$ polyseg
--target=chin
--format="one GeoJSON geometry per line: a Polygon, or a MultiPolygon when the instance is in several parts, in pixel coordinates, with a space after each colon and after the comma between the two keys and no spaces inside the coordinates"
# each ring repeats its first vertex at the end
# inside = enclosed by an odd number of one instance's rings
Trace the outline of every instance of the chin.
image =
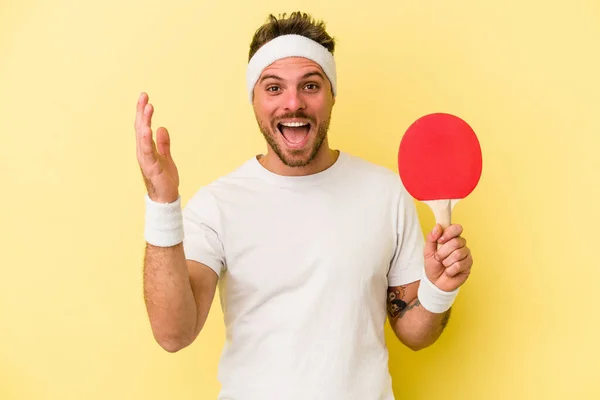
{"type": "Polygon", "coordinates": [[[277,125],[271,129],[265,129],[265,125],[260,125],[263,135],[267,142],[269,148],[279,159],[283,164],[289,167],[296,168],[304,167],[310,164],[317,156],[326,138],[328,124],[323,125],[311,124],[309,131],[305,139],[300,143],[291,143],[287,141],[277,125]]]}
{"type": "Polygon", "coordinates": [[[278,157],[286,166],[298,168],[299,167],[304,167],[310,164],[317,156],[322,145],[323,141],[316,141],[311,140],[303,147],[299,149],[291,149],[283,146],[283,152],[281,147],[273,148],[273,150],[278,157]]]}
{"type": "Polygon", "coordinates": [[[281,160],[286,166],[295,168],[304,167],[308,165],[313,161],[314,157],[306,156],[307,155],[297,156],[292,156],[288,155],[282,158],[281,156],[279,157],[281,160]]]}

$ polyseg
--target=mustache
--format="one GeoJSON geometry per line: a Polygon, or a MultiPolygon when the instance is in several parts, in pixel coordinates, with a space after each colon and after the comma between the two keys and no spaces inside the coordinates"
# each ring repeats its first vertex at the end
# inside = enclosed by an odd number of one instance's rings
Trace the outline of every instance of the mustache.
{"type": "Polygon", "coordinates": [[[291,119],[296,118],[301,119],[305,119],[309,121],[313,124],[315,123],[315,122],[314,118],[308,115],[303,112],[295,112],[293,113],[288,113],[280,116],[275,119],[274,122],[276,124],[280,121],[284,119],[291,119]]]}

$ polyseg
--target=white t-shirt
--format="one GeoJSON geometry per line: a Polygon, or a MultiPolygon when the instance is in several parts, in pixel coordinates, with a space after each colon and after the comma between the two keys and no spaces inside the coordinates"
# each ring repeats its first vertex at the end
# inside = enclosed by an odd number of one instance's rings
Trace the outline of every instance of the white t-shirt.
{"type": "Polygon", "coordinates": [[[236,170],[199,190],[184,208],[185,258],[203,263],[219,274],[219,292],[226,330],[226,341],[219,366],[220,400],[390,400],[394,398],[388,367],[388,355],[384,334],[387,288],[420,280],[423,272],[423,237],[415,206],[395,172],[341,151],[335,164],[323,172],[307,176],[289,177],[274,174],[267,170],[253,157],[236,170]]]}

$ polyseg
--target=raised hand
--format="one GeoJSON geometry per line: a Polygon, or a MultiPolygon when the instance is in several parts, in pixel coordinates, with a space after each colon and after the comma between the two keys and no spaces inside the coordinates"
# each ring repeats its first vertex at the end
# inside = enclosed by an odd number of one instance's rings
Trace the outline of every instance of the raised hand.
{"type": "Polygon", "coordinates": [[[179,186],[179,177],[177,168],[171,156],[170,149],[170,138],[167,129],[163,127],[159,127],[156,132],[156,145],[152,134],[151,121],[154,110],[153,106],[148,103],[149,98],[146,93],[142,93],[138,101],[135,122],[137,157],[148,194],[151,200],[162,203],[170,203],[176,201],[179,196],[178,188],[179,186]]]}
{"type": "Polygon", "coordinates": [[[451,225],[443,230],[441,225],[437,224],[434,228],[427,236],[424,253],[425,261],[425,269],[428,279],[441,290],[449,292],[458,288],[464,284],[470,274],[473,261],[470,249],[466,245],[466,241],[461,235],[463,230],[461,225],[451,225]]]}

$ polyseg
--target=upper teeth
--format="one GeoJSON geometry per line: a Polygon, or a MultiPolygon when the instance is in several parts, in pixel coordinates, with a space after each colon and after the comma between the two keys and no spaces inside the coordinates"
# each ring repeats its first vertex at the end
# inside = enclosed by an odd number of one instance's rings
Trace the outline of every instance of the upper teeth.
{"type": "Polygon", "coordinates": [[[292,127],[298,127],[308,125],[308,123],[304,122],[285,122],[281,123],[283,126],[292,127]]]}

